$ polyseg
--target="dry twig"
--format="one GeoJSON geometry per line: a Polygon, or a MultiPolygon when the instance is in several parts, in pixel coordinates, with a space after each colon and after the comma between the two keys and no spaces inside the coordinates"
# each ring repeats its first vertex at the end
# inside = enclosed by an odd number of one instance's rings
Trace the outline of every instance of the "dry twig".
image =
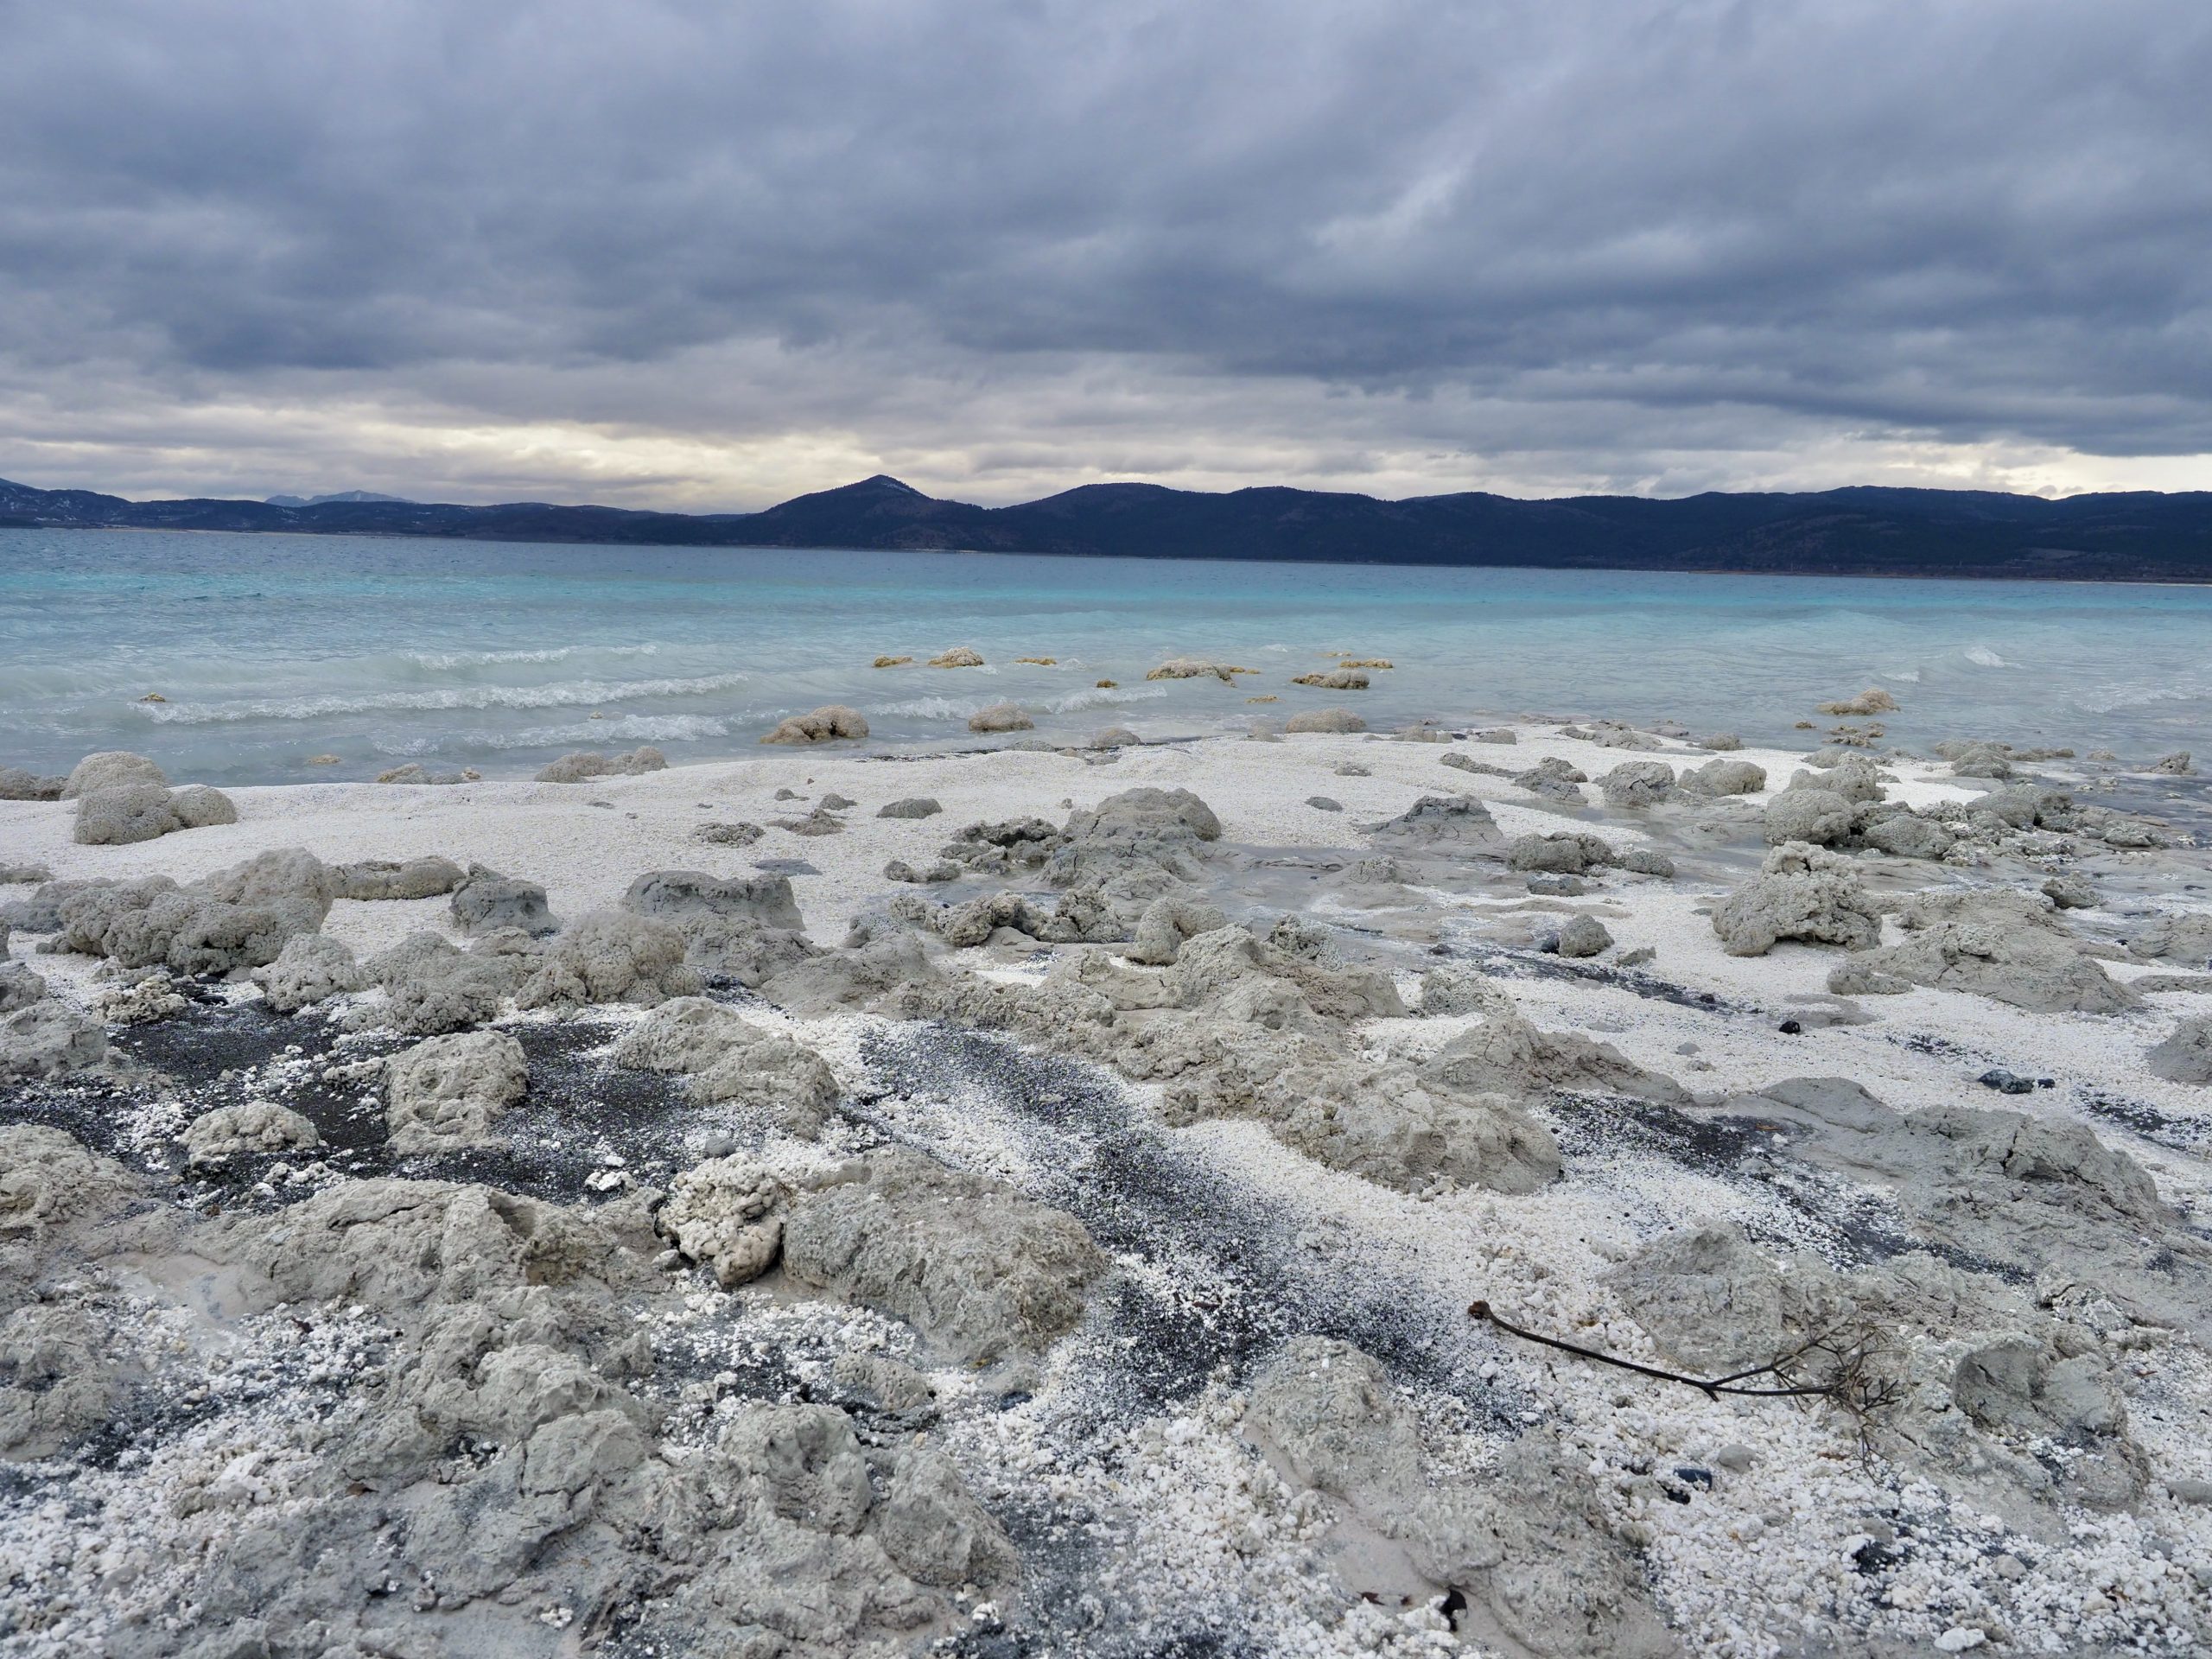
{"type": "Polygon", "coordinates": [[[1876,1340],[1872,1333],[1848,1334],[1842,1326],[1823,1332],[1763,1364],[1723,1376],[1701,1378],[1649,1365],[1522,1327],[1504,1319],[1484,1300],[1470,1304],[1468,1315],[1514,1336],[1599,1363],[1699,1389],[1710,1398],[1729,1395],[1771,1398],[1825,1398],[1835,1402],[1862,1419],[1894,1403],[1902,1390],[1872,1363],[1876,1340]],[[1745,1386],[1757,1378],[1771,1378],[1781,1386],[1745,1386]]]}

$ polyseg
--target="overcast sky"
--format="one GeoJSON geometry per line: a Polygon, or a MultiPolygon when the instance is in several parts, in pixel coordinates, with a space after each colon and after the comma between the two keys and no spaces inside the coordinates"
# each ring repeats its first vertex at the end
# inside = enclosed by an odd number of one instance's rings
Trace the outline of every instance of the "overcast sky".
{"type": "Polygon", "coordinates": [[[999,503],[1110,477],[1212,488],[1281,481],[1396,495],[1478,487],[1530,495],[1911,482],[2049,490],[2212,487],[2212,7],[2199,0],[1346,1],[1339,5],[779,0],[0,0],[0,477],[140,495],[372,489],[454,501],[543,499],[732,510],[886,470],[932,492],[999,503]]]}

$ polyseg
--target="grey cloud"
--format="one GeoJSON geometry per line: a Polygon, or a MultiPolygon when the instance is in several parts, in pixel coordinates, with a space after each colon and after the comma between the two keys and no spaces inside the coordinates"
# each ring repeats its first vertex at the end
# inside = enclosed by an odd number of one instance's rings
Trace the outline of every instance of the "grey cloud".
{"type": "MultiPolygon", "coordinates": [[[[345,405],[449,428],[550,420],[741,442],[806,428],[976,479],[1077,474],[1128,456],[1190,474],[1274,461],[1348,483],[1419,451],[1439,479],[1719,484],[1849,440],[2018,444],[2112,456],[2212,453],[2212,13],[2188,3],[1634,0],[1246,7],[1033,3],[705,4],[90,0],[73,7],[0,3],[0,386],[29,399],[0,424],[0,461],[83,454],[94,484],[149,470],[219,482],[223,409],[345,405]]],[[[471,498],[531,476],[486,462],[449,480],[471,498]]],[[[641,499],[682,486],[650,467],[597,480],[641,499]]],[[[234,439],[276,461],[292,442],[267,417],[234,439]]],[[[331,465],[342,421],[296,441],[331,465]]]]}

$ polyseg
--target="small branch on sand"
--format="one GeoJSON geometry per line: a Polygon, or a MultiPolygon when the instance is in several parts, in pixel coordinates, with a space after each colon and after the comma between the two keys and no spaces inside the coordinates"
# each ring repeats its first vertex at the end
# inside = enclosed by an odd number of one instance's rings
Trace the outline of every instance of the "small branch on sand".
{"type": "Polygon", "coordinates": [[[1868,1336],[1847,1340],[1842,1331],[1826,1331],[1765,1363],[1723,1376],[1701,1378],[1650,1366],[1519,1326],[1501,1317],[1485,1300],[1470,1304],[1468,1315],[1511,1335],[1596,1363],[1697,1389],[1714,1400],[1722,1395],[1771,1398],[1822,1398],[1833,1400],[1860,1417],[1893,1403],[1900,1393],[1893,1381],[1878,1374],[1870,1363],[1874,1341],[1868,1336]],[[1771,1378],[1778,1386],[1745,1386],[1759,1378],[1771,1378]]]}

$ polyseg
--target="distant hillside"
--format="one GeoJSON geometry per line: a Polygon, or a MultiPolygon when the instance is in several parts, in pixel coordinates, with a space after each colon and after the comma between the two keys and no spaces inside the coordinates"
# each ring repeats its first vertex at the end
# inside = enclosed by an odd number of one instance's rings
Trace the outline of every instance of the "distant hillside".
{"type": "Polygon", "coordinates": [[[264,498],[264,505],[291,508],[335,504],[378,504],[413,505],[407,499],[373,492],[357,490],[321,494],[306,498],[290,494],[276,494],[264,498]]]}
{"type": "Polygon", "coordinates": [[[403,535],[493,540],[701,546],[970,550],[1152,557],[1817,574],[2212,582],[2212,493],[2095,494],[2056,501],[1999,493],[1860,487],[1808,493],[1705,494],[1675,500],[1590,496],[1532,502],[1475,492],[1400,500],[1272,487],[1209,494],[1139,484],[1090,485],[1020,505],[994,509],[931,498],[892,478],[879,476],[748,514],[688,515],[527,503],[476,507],[373,499],[329,499],[301,505],[208,499],[138,503],[86,491],[45,491],[0,481],[0,524],[403,535]]]}

